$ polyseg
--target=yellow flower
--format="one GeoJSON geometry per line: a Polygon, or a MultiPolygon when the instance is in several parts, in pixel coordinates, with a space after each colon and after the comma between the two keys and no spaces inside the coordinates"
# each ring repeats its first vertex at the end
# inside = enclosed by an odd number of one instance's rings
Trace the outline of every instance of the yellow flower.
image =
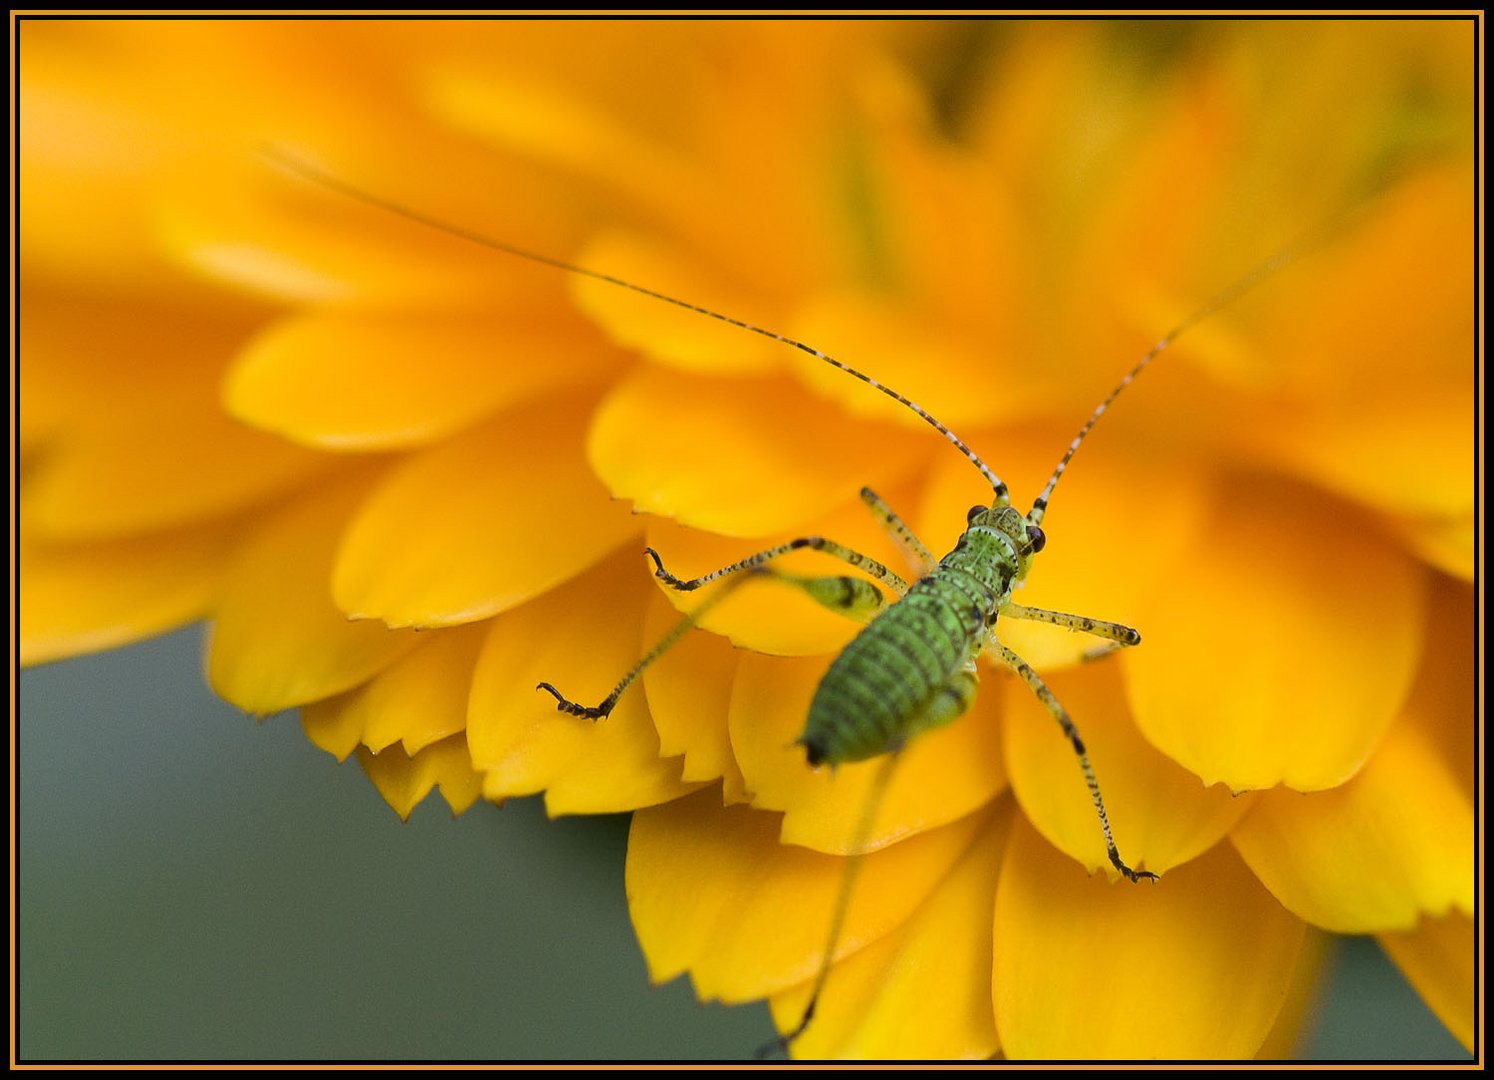
{"type": "MultiPolygon", "coordinates": [[[[641,547],[691,577],[793,536],[825,534],[896,567],[899,555],[855,495],[871,485],[941,554],[990,487],[916,417],[837,371],[773,342],[617,289],[502,256],[276,165],[292,158],[462,228],[583,264],[813,343],[920,402],[974,446],[1021,500],[1035,496],[1079,425],[1153,339],[1268,253],[1350,206],[1330,234],[1242,300],[1191,329],[1104,417],[1055,492],[1046,547],[1019,601],[1137,625],[1143,646],[1082,669],[1071,637],[1003,621],[1000,636],[1039,669],[1082,730],[1124,858],[1163,877],[1155,888],[1109,881],[1096,815],[1066,740],[1021,682],[987,671],[971,714],[906,749],[872,831],[823,1000],[794,1052],[812,1056],[1234,1057],[1286,1052],[1317,931],[1376,934],[1449,1029],[1471,1046],[1473,906],[1473,461],[1461,422],[1472,412],[1471,24],[868,25],[162,24],[28,24],[23,94],[23,657],[35,661],[108,646],[209,614],[208,676],[219,694],[255,714],[299,706],[311,740],[342,758],[353,752],[401,814],[438,786],[453,808],[542,791],[552,814],[636,810],[628,857],[629,904],[654,977],[689,973],[701,998],[770,999],[783,1030],[802,1015],[876,763],[810,772],[794,742],[829,655],[855,630],[785,589],[743,588],[658,662],[600,723],[558,715],[538,681],[591,704],[696,601],[651,586],[641,547]]],[[[803,552],[782,564],[792,572],[836,572],[803,552]]]]}

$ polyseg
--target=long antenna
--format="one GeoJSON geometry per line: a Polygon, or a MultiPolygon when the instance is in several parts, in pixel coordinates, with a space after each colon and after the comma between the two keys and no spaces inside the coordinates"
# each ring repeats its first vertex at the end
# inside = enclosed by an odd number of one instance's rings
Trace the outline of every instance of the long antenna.
{"type": "Polygon", "coordinates": [[[958,436],[920,405],[866,374],[801,341],[604,273],[502,242],[360,188],[279,147],[267,146],[260,151],[269,160],[304,179],[404,218],[439,230],[472,243],[510,255],[597,280],[706,316],[798,349],[858,379],[908,408],[934,428],[973,464],[992,487],[995,505],[1008,505],[1010,501],[1006,484],[958,436]]]}
{"type": "Polygon", "coordinates": [[[1069,445],[1035,502],[1027,518],[1032,525],[1039,525],[1043,518],[1052,493],[1078,448],[1098,420],[1127,387],[1149,366],[1152,361],[1183,334],[1208,316],[1229,305],[1296,258],[1306,249],[1322,241],[1326,235],[1342,226],[1353,210],[1336,216],[1317,226],[1277,251],[1182,320],[1154,344],[1141,360],[1129,371],[1091,414],[1069,445]]]}

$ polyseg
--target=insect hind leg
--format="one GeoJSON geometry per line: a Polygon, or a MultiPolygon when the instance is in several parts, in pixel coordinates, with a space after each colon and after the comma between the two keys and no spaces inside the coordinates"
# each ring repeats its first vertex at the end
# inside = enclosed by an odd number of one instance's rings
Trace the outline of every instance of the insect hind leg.
{"type": "Polygon", "coordinates": [[[1134,870],[1123,861],[1116,846],[1098,783],[1082,739],[1067,712],[1052,692],[1032,668],[1012,650],[990,636],[984,648],[985,652],[1015,672],[1029,687],[1058,723],[1074,749],[1100,823],[1109,860],[1116,870],[1132,882],[1144,880],[1155,881],[1158,875],[1152,872],[1134,870]]]}

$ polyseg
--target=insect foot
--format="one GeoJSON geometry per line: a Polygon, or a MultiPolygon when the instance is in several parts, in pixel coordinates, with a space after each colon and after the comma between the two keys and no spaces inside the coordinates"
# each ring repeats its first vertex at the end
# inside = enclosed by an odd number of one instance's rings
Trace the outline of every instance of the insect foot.
{"type": "Polygon", "coordinates": [[[1111,863],[1130,881],[1134,883],[1144,880],[1152,882],[1159,880],[1158,874],[1147,871],[1136,871],[1125,865],[1116,851],[1112,850],[1109,854],[1111,863]]]}
{"type": "Polygon", "coordinates": [[[608,716],[616,700],[615,696],[611,697],[598,706],[592,707],[583,706],[568,700],[552,685],[547,682],[540,682],[535,689],[547,691],[557,699],[557,710],[572,715],[594,720],[602,719],[608,716]]]}
{"type": "Polygon", "coordinates": [[[644,549],[645,554],[651,558],[655,565],[655,576],[672,588],[682,591],[692,591],[700,586],[699,580],[689,581],[680,579],[665,569],[657,552],[649,546],[644,549]]]}

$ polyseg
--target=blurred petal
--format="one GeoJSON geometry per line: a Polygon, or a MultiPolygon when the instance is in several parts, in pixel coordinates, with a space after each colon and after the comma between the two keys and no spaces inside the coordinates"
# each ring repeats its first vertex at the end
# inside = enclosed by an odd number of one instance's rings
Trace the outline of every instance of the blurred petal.
{"type": "Polygon", "coordinates": [[[1413,175],[1385,196],[1385,205],[1333,253],[1311,306],[1293,312],[1297,323],[1276,335],[1287,347],[1271,358],[1292,395],[1279,421],[1259,429],[1264,441],[1292,458],[1298,469],[1336,492],[1394,515],[1425,519],[1472,518],[1476,455],[1472,428],[1447,422],[1450,417],[1474,414],[1475,295],[1464,266],[1473,253],[1475,186],[1471,171],[1457,165],[1413,175]],[[1417,282],[1417,304],[1404,302],[1408,280],[1417,282]]]}
{"type": "MultiPolygon", "coordinates": [[[[686,798],[635,813],[629,841],[627,883],[630,912],[653,979],[657,984],[689,970],[699,999],[737,1002],[763,997],[814,977],[823,958],[830,919],[848,861],[778,842],[776,817],[741,807],[721,807],[719,793],[708,789],[686,798]]],[[[848,956],[900,926],[942,880],[969,845],[983,819],[979,814],[863,857],[836,958],[848,956]]]]}
{"type": "Polygon", "coordinates": [[[1416,930],[1379,934],[1380,943],[1428,1005],[1453,1035],[1472,1053],[1476,1042],[1479,989],[1476,968],[1480,944],[1472,920],[1467,913],[1454,912],[1439,918],[1424,918],[1416,930]]]}
{"type": "Polygon", "coordinates": [[[518,605],[591,566],[639,528],[624,506],[609,499],[580,456],[581,433],[589,417],[590,400],[565,397],[519,408],[474,431],[417,456],[389,476],[356,515],[338,552],[333,588],[338,605],[355,617],[378,618],[392,626],[438,626],[474,621],[518,605]]]}
{"type": "MultiPolygon", "coordinates": [[[[479,74],[453,68],[430,81],[428,91],[432,105],[451,122],[501,146],[515,148],[553,165],[585,171],[593,170],[597,161],[607,161],[616,180],[652,192],[678,190],[684,178],[683,162],[671,160],[666,152],[633,135],[614,122],[613,117],[573,91],[569,83],[556,84],[552,69],[526,79],[513,64],[502,75],[490,65],[479,74]]],[[[554,59],[575,65],[574,45],[560,52],[554,59]]]]}
{"type": "Polygon", "coordinates": [[[1251,1057],[1260,1049],[1286,999],[1304,936],[1304,925],[1282,909],[1224,844],[1151,885],[1093,878],[1049,846],[1019,819],[1011,837],[996,896],[993,990],[997,1025],[1005,1054],[1012,1059],[1229,1059],[1251,1057]]]}
{"type": "Polygon", "coordinates": [[[578,330],[551,327],[553,320],[532,312],[542,328],[530,333],[514,332],[513,322],[458,316],[331,313],[299,317],[276,324],[253,340],[234,361],[223,393],[229,413],[251,424],[313,447],[341,450],[380,450],[427,443],[453,434],[489,414],[559,389],[605,377],[616,362],[603,345],[578,330]]]}
{"type": "Polygon", "coordinates": [[[205,615],[216,595],[223,573],[223,562],[231,546],[229,527],[217,523],[167,533],[75,544],[46,544],[22,538],[17,542],[18,595],[25,601],[17,606],[19,663],[32,664],[128,644],[205,615]]]}
{"type": "MultiPolygon", "coordinates": [[[[290,168],[273,156],[239,188],[219,189],[210,201],[200,197],[169,200],[158,215],[163,239],[182,261],[208,277],[273,300],[340,306],[368,305],[403,310],[479,310],[503,294],[505,280],[527,280],[553,292],[556,283],[545,283],[534,267],[460,240],[427,222],[412,219],[311,181],[300,172],[302,157],[272,140],[273,151],[295,165],[290,168]]],[[[401,190],[396,180],[379,180],[362,160],[352,177],[382,192],[401,190]]],[[[412,209],[422,210],[429,204],[412,199],[412,209]]]]}
{"type": "MultiPolygon", "coordinates": [[[[855,849],[857,834],[885,759],[812,770],[805,761],[804,747],[795,744],[806,723],[811,698],[827,667],[827,658],[774,658],[748,653],[741,658],[733,688],[730,717],[732,744],[754,807],[784,812],[781,841],[832,854],[846,854],[855,849]]],[[[999,708],[996,694],[978,695],[971,711],[947,726],[918,736],[901,752],[862,850],[876,850],[913,834],[960,819],[994,799],[1007,785],[998,729],[999,708]]]]}
{"type": "MultiPolygon", "coordinates": [[[[1054,673],[1045,680],[1069,713],[1082,738],[1099,785],[1118,850],[1129,867],[1163,874],[1207,851],[1227,835],[1251,802],[1249,797],[1236,799],[1221,785],[1206,789],[1196,777],[1150,746],[1136,728],[1125,705],[1119,669],[1119,656],[1078,670],[1054,673]]],[[[1074,750],[1051,715],[1020,680],[1006,675],[1005,751],[1015,793],[1028,819],[1048,841],[1077,860],[1092,874],[1099,868],[1117,879],[1104,847],[1101,826],[1074,750]]]]}
{"type": "Polygon", "coordinates": [[[1432,576],[1427,615],[1427,642],[1418,676],[1405,712],[1424,732],[1468,805],[1477,805],[1481,798],[1478,784],[1484,716],[1479,695],[1482,685],[1479,673],[1482,621],[1478,596],[1467,584],[1450,578],[1432,576]]]}
{"type": "Polygon", "coordinates": [[[243,331],[221,311],[192,316],[155,306],[104,301],[61,303],[52,301],[28,303],[25,327],[27,414],[35,410],[30,438],[33,450],[22,491],[22,508],[29,531],[54,538],[81,539],[167,529],[239,512],[320,473],[326,463],[319,456],[248,429],[222,415],[217,405],[220,372],[243,331]],[[100,397],[97,414],[82,414],[68,403],[82,395],[100,397]]]}
{"type": "Polygon", "coordinates": [[[358,752],[358,760],[380,793],[402,819],[407,819],[412,811],[437,785],[454,814],[462,814],[481,794],[481,778],[472,770],[465,739],[453,737],[424,748],[412,757],[396,746],[379,753],[361,747],[358,752]]]}
{"type": "Polygon", "coordinates": [[[792,527],[853,495],[864,483],[884,489],[907,471],[906,457],[895,450],[910,436],[884,426],[855,423],[819,403],[797,384],[783,379],[709,379],[644,366],[622,381],[600,406],[589,439],[589,458],[612,493],[632,501],[638,510],[659,514],[689,525],[732,536],[759,536],[792,527]]]}
{"type": "MultiPolygon", "coordinates": [[[[997,1054],[997,1040],[991,1001],[990,969],[991,943],[978,928],[991,925],[991,912],[1007,835],[1013,816],[1013,804],[1005,799],[935,892],[900,927],[837,964],[831,972],[808,1029],[791,1047],[798,1058],[919,1059],[985,1059],[997,1054]]],[[[780,1031],[792,1030],[802,1016],[812,986],[808,983],[771,999],[775,1023],[780,1031]]]]}
{"type": "Polygon", "coordinates": [[[1473,912],[1475,831],[1473,807],[1462,795],[1422,728],[1410,718],[1395,725],[1359,774],[1337,789],[1304,795],[1282,788],[1260,794],[1254,807],[1230,836],[1235,846],[1257,877],[1289,910],[1315,925],[1344,934],[1411,928],[1422,913],[1440,916],[1455,908],[1465,913],[1473,912]]]}
{"type": "Polygon", "coordinates": [[[642,686],[631,686],[608,717],[595,721],[557,712],[555,700],[536,686],[546,680],[573,699],[589,706],[598,703],[645,652],[641,631],[646,602],[652,588],[639,569],[636,554],[624,550],[560,587],[494,619],[473,673],[467,724],[473,766],[484,775],[483,794],[490,799],[545,791],[549,814],[620,812],[676,798],[696,787],[680,780],[680,760],[659,758],[659,738],[648,715],[642,686]]]}
{"type": "Polygon", "coordinates": [[[810,363],[788,346],[700,312],[703,308],[741,321],[750,307],[741,293],[703,278],[699,266],[682,266],[679,257],[649,249],[645,240],[613,233],[593,241],[578,259],[588,268],[605,272],[608,276],[687,303],[687,308],[586,276],[573,283],[579,305],[617,344],[640,351],[651,360],[690,372],[727,375],[768,374],[799,361],[810,363]]]}
{"type": "Polygon", "coordinates": [[[1479,548],[1476,522],[1471,511],[1466,517],[1455,517],[1447,520],[1406,522],[1398,524],[1397,531],[1411,551],[1437,569],[1471,583],[1475,578],[1475,555],[1479,548]]]}
{"type": "Polygon", "coordinates": [[[1300,1056],[1304,1032],[1309,1026],[1308,1017],[1318,1005],[1322,992],[1324,962],[1335,939],[1309,926],[1306,930],[1293,977],[1286,999],[1273,1027],[1255,1057],[1262,1061],[1281,1061],[1300,1056]]]}
{"type": "Polygon", "coordinates": [[[1368,528],[1345,528],[1342,509],[1270,489],[1237,488],[1175,575],[1187,588],[1157,588],[1137,617],[1146,642],[1127,656],[1128,693],[1140,728],[1150,742],[1211,785],[1222,781],[1237,791],[1285,785],[1303,792],[1339,785],[1359,769],[1404,703],[1421,649],[1425,590],[1422,571],[1368,528]]]}
{"type": "Polygon", "coordinates": [[[251,713],[267,714],[337,694],[363,682],[418,644],[417,634],[369,621],[352,621],[331,602],[330,585],[334,550],[351,514],[367,487],[361,480],[303,497],[274,515],[248,537],[229,570],[208,640],[207,669],[210,684],[220,696],[251,713]]]}

